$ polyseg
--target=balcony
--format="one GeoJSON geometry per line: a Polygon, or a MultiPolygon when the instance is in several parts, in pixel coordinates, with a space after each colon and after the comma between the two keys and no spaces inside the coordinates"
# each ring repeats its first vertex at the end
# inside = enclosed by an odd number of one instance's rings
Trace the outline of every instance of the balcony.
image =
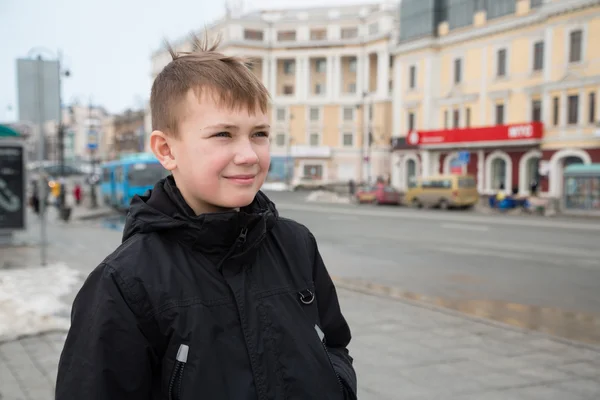
{"type": "Polygon", "coordinates": [[[295,145],[290,148],[292,158],[293,157],[300,158],[330,158],[332,153],[331,147],[327,146],[317,146],[299,145],[295,145]]]}

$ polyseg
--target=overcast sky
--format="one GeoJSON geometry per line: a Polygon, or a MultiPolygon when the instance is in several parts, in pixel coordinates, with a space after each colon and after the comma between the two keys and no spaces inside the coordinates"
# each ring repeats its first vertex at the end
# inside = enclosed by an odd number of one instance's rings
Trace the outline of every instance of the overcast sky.
{"type": "MultiPolygon", "coordinates": [[[[15,66],[17,58],[26,57],[32,49],[43,48],[48,57],[56,57],[60,49],[63,55],[63,66],[71,71],[71,77],[63,79],[63,103],[69,104],[76,100],[88,105],[90,99],[95,104],[104,106],[111,112],[120,112],[127,108],[142,107],[149,97],[150,81],[150,53],[159,47],[163,38],[174,39],[187,35],[191,31],[199,28],[224,15],[225,0],[6,0],[0,0],[0,121],[14,121],[17,116],[16,75],[15,66]]],[[[243,7],[246,11],[262,8],[278,8],[323,5],[354,4],[372,1],[340,0],[246,0],[243,7]]]]}

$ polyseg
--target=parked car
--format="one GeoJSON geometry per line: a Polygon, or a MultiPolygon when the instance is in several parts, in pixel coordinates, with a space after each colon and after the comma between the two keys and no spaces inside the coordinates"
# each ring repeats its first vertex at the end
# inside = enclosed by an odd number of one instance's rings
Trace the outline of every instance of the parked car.
{"type": "Polygon", "coordinates": [[[355,196],[358,203],[365,203],[382,204],[397,205],[401,205],[401,194],[391,186],[383,184],[374,185],[363,187],[358,190],[355,196]]]}
{"type": "Polygon", "coordinates": [[[325,182],[321,179],[319,179],[309,176],[299,177],[294,179],[291,186],[294,191],[301,190],[324,190],[326,186],[325,182]]]}
{"type": "Polygon", "coordinates": [[[406,193],[404,200],[406,204],[417,208],[426,207],[433,207],[442,209],[446,209],[455,207],[460,208],[470,208],[479,202],[479,196],[474,177],[469,175],[442,175],[418,179],[414,186],[409,188],[406,193]]]}

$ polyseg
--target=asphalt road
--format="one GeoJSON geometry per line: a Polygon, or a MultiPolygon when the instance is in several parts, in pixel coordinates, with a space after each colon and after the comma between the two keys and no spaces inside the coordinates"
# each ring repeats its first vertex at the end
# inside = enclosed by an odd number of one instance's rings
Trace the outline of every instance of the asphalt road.
{"type": "MultiPolygon", "coordinates": [[[[296,220],[308,226],[318,239],[320,250],[331,274],[338,279],[338,284],[388,293],[438,305],[524,327],[543,331],[572,339],[600,343],[600,220],[495,215],[490,216],[460,211],[416,210],[399,207],[384,207],[309,203],[303,200],[306,194],[283,192],[268,193],[275,202],[282,215],[296,220]]],[[[89,271],[90,265],[96,265],[120,243],[122,225],[114,219],[72,222],[66,232],[51,226],[49,233],[56,243],[49,253],[51,258],[76,261],[89,271]]]]}
{"type": "Polygon", "coordinates": [[[331,274],[339,278],[383,286],[404,296],[526,327],[545,331],[574,339],[600,339],[600,220],[494,215],[483,215],[472,212],[409,209],[397,207],[387,207],[308,203],[304,201],[305,194],[283,192],[267,194],[276,202],[281,214],[305,224],[315,235],[331,274]]]}

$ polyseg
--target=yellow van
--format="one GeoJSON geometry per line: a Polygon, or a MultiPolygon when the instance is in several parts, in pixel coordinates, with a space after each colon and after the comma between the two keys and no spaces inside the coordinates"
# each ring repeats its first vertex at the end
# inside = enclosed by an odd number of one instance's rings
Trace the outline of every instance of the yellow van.
{"type": "Polygon", "coordinates": [[[468,208],[474,206],[479,200],[479,196],[474,177],[469,175],[441,175],[417,179],[409,188],[406,193],[404,200],[405,204],[418,208],[425,207],[437,207],[441,209],[447,209],[453,207],[468,208]]]}

